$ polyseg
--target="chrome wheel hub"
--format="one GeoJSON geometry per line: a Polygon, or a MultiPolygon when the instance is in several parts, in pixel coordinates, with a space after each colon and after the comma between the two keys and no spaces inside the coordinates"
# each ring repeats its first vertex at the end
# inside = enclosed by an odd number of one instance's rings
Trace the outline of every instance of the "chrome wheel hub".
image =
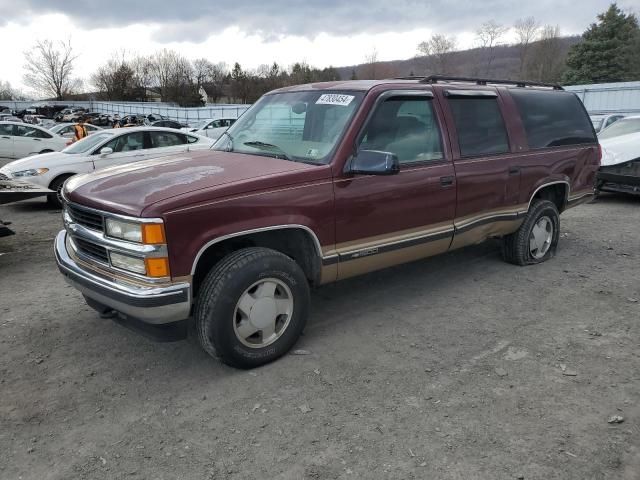
{"type": "Polygon", "coordinates": [[[535,259],[540,259],[545,256],[549,249],[553,240],[554,231],[553,230],[553,224],[550,218],[546,216],[542,216],[534,225],[529,238],[530,246],[530,254],[535,259]]]}
{"type": "Polygon", "coordinates": [[[288,286],[283,282],[274,278],[268,278],[259,281],[250,286],[240,297],[237,303],[234,314],[234,331],[238,339],[243,345],[253,348],[261,348],[271,344],[281,337],[289,325],[293,311],[293,296],[288,286]]]}

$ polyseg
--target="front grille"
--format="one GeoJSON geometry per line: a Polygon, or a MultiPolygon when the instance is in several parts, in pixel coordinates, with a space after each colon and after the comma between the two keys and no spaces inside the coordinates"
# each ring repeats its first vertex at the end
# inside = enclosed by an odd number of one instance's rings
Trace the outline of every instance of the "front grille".
{"type": "Polygon", "coordinates": [[[0,180],[9,180],[11,179],[7,176],[1,173],[0,174],[0,180]]]}
{"type": "Polygon", "coordinates": [[[73,222],[94,230],[103,231],[103,216],[88,210],[82,209],[72,205],[66,204],[67,212],[73,221],[73,222]]]}
{"type": "Polygon", "coordinates": [[[108,254],[106,248],[88,241],[74,236],[73,241],[80,252],[94,259],[104,263],[108,264],[109,262],[108,254]]]}

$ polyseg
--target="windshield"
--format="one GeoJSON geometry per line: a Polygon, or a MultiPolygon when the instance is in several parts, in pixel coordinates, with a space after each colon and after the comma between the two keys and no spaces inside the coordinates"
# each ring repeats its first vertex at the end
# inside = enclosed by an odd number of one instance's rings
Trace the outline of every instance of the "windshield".
{"type": "Polygon", "coordinates": [[[103,141],[113,136],[113,133],[104,132],[102,133],[96,133],[74,143],[63,150],[62,149],[62,153],[73,154],[86,153],[94,147],[103,141]]]}
{"type": "Polygon", "coordinates": [[[213,149],[280,158],[316,164],[328,163],[330,156],[346,126],[364,97],[363,92],[315,91],[280,93],[265,95],[235,122],[215,144],[213,149]]]}
{"type": "Polygon", "coordinates": [[[619,136],[634,133],[640,132],[640,117],[635,118],[628,118],[619,120],[603,130],[599,135],[599,139],[605,139],[619,136]]]}

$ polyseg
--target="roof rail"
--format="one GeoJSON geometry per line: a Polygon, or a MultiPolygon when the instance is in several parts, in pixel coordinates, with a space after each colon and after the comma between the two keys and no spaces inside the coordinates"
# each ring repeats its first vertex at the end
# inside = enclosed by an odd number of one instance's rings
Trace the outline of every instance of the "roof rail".
{"type": "Polygon", "coordinates": [[[478,85],[496,84],[501,85],[512,85],[518,87],[547,87],[556,90],[564,90],[563,87],[557,84],[517,80],[508,80],[488,79],[469,77],[464,77],[440,75],[432,75],[428,76],[419,76],[397,77],[394,79],[407,80],[418,80],[422,83],[428,83],[432,84],[440,82],[455,82],[474,83],[478,85]]]}

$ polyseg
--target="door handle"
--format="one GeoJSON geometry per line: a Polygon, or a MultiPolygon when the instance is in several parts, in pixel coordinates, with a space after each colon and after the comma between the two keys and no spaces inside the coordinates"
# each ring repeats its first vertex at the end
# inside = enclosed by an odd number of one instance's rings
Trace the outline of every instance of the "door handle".
{"type": "Polygon", "coordinates": [[[520,166],[510,166],[508,171],[509,175],[516,175],[520,173],[520,166]]]}
{"type": "Polygon", "coordinates": [[[33,138],[34,141],[41,141],[41,139],[37,138],[33,138]]]}
{"type": "Polygon", "coordinates": [[[3,136],[0,138],[6,139],[10,139],[10,137],[8,136],[3,136]]]}
{"type": "Polygon", "coordinates": [[[440,177],[440,185],[444,187],[453,185],[454,180],[454,176],[442,176],[444,177],[440,177]]]}

